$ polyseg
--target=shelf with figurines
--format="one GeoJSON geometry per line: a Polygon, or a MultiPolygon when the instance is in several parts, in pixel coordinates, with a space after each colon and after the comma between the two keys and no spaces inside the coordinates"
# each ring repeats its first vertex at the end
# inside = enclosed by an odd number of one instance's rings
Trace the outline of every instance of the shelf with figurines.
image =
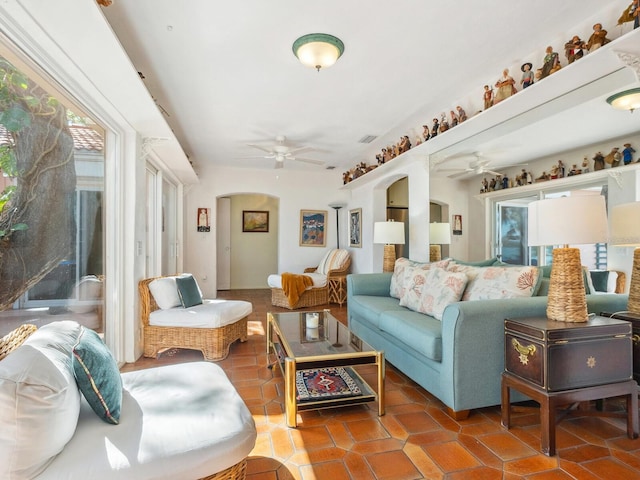
{"type": "Polygon", "coordinates": [[[623,143],[624,148],[614,147],[605,155],[600,150],[594,153],[591,159],[585,155],[580,165],[573,163],[569,169],[561,159],[536,176],[530,171],[522,168],[520,172],[511,176],[507,173],[490,177],[484,176],[481,181],[478,198],[502,196],[510,196],[517,192],[525,193],[531,190],[545,190],[552,188],[574,187],[584,184],[590,184],[609,176],[615,178],[617,183],[621,186],[620,176],[625,173],[640,169],[640,158],[636,159],[636,151],[630,143],[623,143]]]}
{"type": "Polygon", "coordinates": [[[614,39],[606,38],[607,32],[596,23],[588,42],[583,42],[579,35],[575,35],[563,45],[569,65],[562,66],[557,52],[550,45],[545,49],[541,67],[535,69],[533,62],[525,61],[520,67],[522,74],[517,87],[515,79],[509,75],[509,70],[505,69],[493,86],[486,84],[480,87],[483,93],[478,95],[478,109],[473,107],[466,109],[476,113],[469,115],[461,105],[441,110],[449,110],[449,121],[444,113],[440,113],[419,128],[421,135],[414,134],[417,128],[411,129],[412,135],[401,135],[396,143],[385,145],[375,156],[374,163],[361,162],[343,174],[343,188],[352,189],[364,185],[400,168],[407,163],[428,158],[432,167],[461,152],[472,150],[475,145],[528,127],[531,123],[566,110],[599,96],[605,95],[634,81],[633,66],[626,63],[629,59],[623,59],[617,52],[624,52],[640,59],[640,29],[634,29],[614,39]],[[604,47],[598,44],[598,39],[604,47]]]}

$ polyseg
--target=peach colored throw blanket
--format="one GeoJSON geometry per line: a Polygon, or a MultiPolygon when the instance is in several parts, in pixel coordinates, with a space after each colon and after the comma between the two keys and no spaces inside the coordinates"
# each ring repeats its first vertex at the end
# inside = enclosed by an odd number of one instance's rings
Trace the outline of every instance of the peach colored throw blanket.
{"type": "Polygon", "coordinates": [[[308,287],[313,285],[313,279],[309,276],[284,272],[281,276],[283,294],[287,297],[290,308],[293,307],[298,301],[300,297],[308,287]]]}

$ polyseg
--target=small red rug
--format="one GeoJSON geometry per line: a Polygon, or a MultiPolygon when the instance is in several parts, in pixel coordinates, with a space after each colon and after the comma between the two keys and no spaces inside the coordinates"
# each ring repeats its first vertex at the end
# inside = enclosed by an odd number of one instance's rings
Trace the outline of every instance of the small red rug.
{"type": "Polygon", "coordinates": [[[363,395],[362,392],[352,377],[346,369],[341,367],[335,368],[328,368],[308,370],[303,370],[296,372],[296,385],[298,393],[298,400],[300,401],[363,395]]]}

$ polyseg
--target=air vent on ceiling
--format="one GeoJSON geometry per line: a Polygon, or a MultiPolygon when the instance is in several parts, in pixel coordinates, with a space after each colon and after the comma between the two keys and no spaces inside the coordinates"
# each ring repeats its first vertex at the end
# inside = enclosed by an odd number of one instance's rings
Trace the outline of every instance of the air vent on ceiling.
{"type": "Polygon", "coordinates": [[[329,166],[327,166],[326,169],[328,170],[332,170],[336,168],[335,166],[331,165],[329,166]]]}
{"type": "Polygon", "coordinates": [[[359,143],[368,144],[374,141],[377,137],[376,135],[365,135],[365,136],[361,138],[358,142],[359,143]]]}

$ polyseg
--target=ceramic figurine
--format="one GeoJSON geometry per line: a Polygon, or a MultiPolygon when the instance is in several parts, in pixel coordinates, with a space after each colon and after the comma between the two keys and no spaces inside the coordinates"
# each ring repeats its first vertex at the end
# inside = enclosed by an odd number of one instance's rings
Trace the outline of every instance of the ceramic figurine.
{"type": "Polygon", "coordinates": [[[593,158],[594,162],[594,171],[596,171],[604,169],[604,156],[601,152],[597,152],[594,156],[593,158]]]}
{"type": "Polygon", "coordinates": [[[549,173],[548,175],[546,171],[543,171],[541,175],[541,176],[536,178],[536,182],[545,181],[549,180],[550,178],[549,173]]]}
{"type": "Polygon", "coordinates": [[[439,131],[439,123],[437,118],[434,118],[433,121],[431,132],[431,136],[432,138],[437,136],[439,131]]]}
{"type": "Polygon", "coordinates": [[[422,134],[425,141],[429,140],[429,139],[431,136],[429,131],[429,127],[427,125],[423,125],[423,134],[422,134]]]}
{"type": "Polygon", "coordinates": [[[618,20],[617,24],[620,25],[623,23],[634,21],[634,30],[640,26],[640,0],[633,0],[631,4],[624,10],[622,14],[618,20]]]}
{"type": "Polygon", "coordinates": [[[448,130],[449,129],[449,125],[448,121],[447,121],[444,113],[441,113],[440,126],[440,133],[442,133],[448,130]]]}
{"type": "Polygon", "coordinates": [[[562,178],[565,177],[565,173],[566,173],[564,164],[563,164],[562,160],[558,160],[557,170],[558,176],[558,178],[562,178]]]}
{"type": "Polygon", "coordinates": [[[513,78],[509,74],[509,70],[504,68],[502,76],[498,80],[495,85],[497,89],[493,99],[493,103],[494,105],[516,93],[515,82],[513,78]]]}
{"type": "Polygon", "coordinates": [[[418,135],[415,140],[415,145],[417,146],[422,144],[422,138],[418,135]]]}
{"type": "Polygon", "coordinates": [[[480,193],[484,193],[488,192],[489,186],[489,184],[486,178],[487,177],[484,177],[481,182],[481,188],[480,193]]]}
{"type": "Polygon", "coordinates": [[[635,153],[635,151],[632,147],[630,143],[625,143],[624,146],[625,147],[622,152],[624,165],[627,165],[632,162],[633,153],[635,153]]]}
{"type": "Polygon", "coordinates": [[[596,50],[602,46],[612,41],[606,37],[607,33],[603,28],[601,23],[597,23],[593,25],[593,32],[585,46],[590,53],[596,50]]]}
{"type": "Polygon", "coordinates": [[[506,189],[510,187],[510,179],[505,175],[502,179],[502,189],[506,189]]]}
{"type": "Polygon", "coordinates": [[[534,74],[532,70],[532,63],[526,62],[521,67],[521,71],[523,72],[520,83],[524,89],[530,86],[534,83],[534,74]]]}
{"type": "Polygon", "coordinates": [[[452,128],[458,125],[459,121],[458,117],[454,111],[452,110],[450,111],[451,121],[451,128],[452,128]]]}
{"type": "Polygon", "coordinates": [[[619,148],[617,147],[613,147],[615,148],[612,148],[611,152],[604,157],[605,162],[610,165],[611,165],[612,168],[615,167],[619,166],[620,162],[622,158],[622,154],[619,152],[619,148]]]}
{"type": "Polygon", "coordinates": [[[584,53],[583,50],[585,46],[584,42],[580,38],[579,36],[575,35],[572,39],[565,44],[565,55],[568,61],[568,65],[579,59],[583,57],[584,53]]]}
{"type": "Polygon", "coordinates": [[[543,62],[543,66],[541,72],[541,79],[545,78],[556,71],[560,69],[560,65],[558,53],[554,52],[552,47],[548,46],[546,49],[546,53],[543,62]]]}
{"type": "Polygon", "coordinates": [[[484,110],[486,110],[492,106],[493,104],[493,90],[487,85],[485,85],[484,88],[483,100],[484,104],[484,110]]]}
{"type": "Polygon", "coordinates": [[[376,157],[377,164],[380,165],[384,164],[384,159],[382,154],[377,154],[376,157]]]}
{"type": "Polygon", "coordinates": [[[589,165],[587,156],[585,156],[582,163],[582,173],[589,173],[590,169],[589,170],[589,165]]]}
{"type": "Polygon", "coordinates": [[[465,111],[461,106],[457,106],[456,109],[460,124],[461,123],[467,120],[467,115],[465,111]]]}
{"type": "Polygon", "coordinates": [[[496,188],[496,183],[497,183],[495,178],[492,178],[489,183],[489,191],[494,191],[496,188]]]}

